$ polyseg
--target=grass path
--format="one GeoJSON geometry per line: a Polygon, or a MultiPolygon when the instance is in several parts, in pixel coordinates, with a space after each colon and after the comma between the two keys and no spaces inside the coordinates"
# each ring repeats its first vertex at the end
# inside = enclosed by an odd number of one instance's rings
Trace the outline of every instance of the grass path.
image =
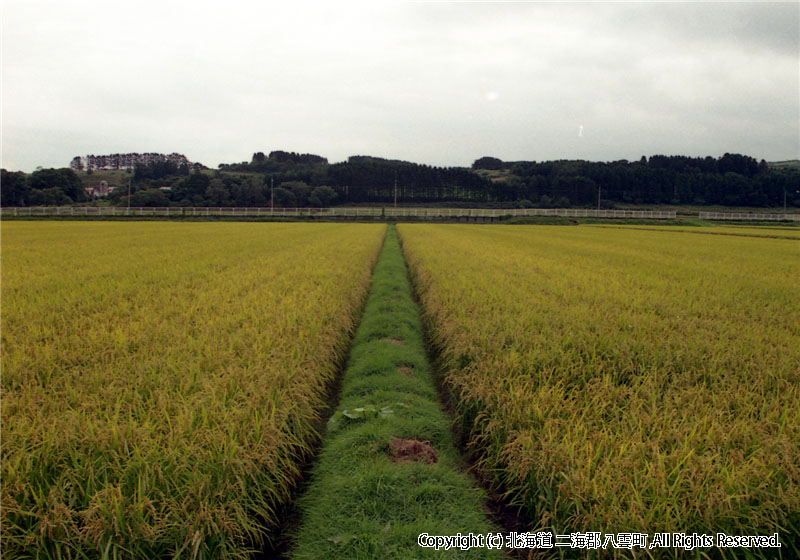
{"type": "Polygon", "coordinates": [[[500,552],[479,548],[435,552],[417,545],[419,535],[485,534],[496,530],[488,520],[482,506],[485,496],[461,470],[448,419],[441,407],[424,346],[423,329],[394,226],[390,227],[375,270],[362,321],[356,332],[342,383],[341,400],[328,426],[321,451],[306,493],[300,499],[301,522],[291,556],[296,559],[459,558],[501,558],[500,552]]]}

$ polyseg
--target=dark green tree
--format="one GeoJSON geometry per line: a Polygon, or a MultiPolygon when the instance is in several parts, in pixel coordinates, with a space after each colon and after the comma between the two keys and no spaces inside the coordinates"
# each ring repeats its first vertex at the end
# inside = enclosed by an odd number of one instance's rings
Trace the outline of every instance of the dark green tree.
{"type": "Polygon", "coordinates": [[[29,178],[29,184],[32,190],[41,190],[55,188],[59,189],[74,202],[85,200],[86,196],[80,179],[75,172],[70,169],[55,169],[51,168],[34,171],[29,178]]]}
{"type": "Polygon", "coordinates": [[[158,207],[169,206],[169,200],[162,190],[158,189],[147,189],[143,190],[139,190],[131,195],[131,206],[138,207],[158,207]]]}
{"type": "Polygon", "coordinates": [[[25,173],[21,172],[10,172],[5,169],[0,169],[0,205],[5,206],[23,206],[27,204],[30,189],[28,183],[25,173]]]}
{"type": "Polygon", "coordinates": [[[328,186],[319,186],[312,191],[309,197],[309,202],[312,206],[321,207],[329,207],[338,196],[335,190],[328,186]]]}
{"type": "Polygon", "coordinates": [[[303,181],[290,181],[279,184],[281,188],[286,189],[292,192],[295,198],[295,205],[301,207],[308,205],[308,198],[311,193],[311,187],[303,181]]]}
{"type": "Polygon", "coordinates": [[[59,206],[72,204],[74,200],[67,196],[63,190],[59,187],[49,187],[51,188],[35,189],[31,189],[29,196],[29,205],[38,206],[59,206]]]}
{"type": "Polygon", "coordinates": [[[173,188],[173,198],[185,204],[203,205],[205,202],[205,197],[206,189],[210,186],[211,180],[209,176],[198,171],[191,174],[177,183],[173,188]]]}
{"type": "Polygon", "coordinates": [[[292,191],[282,187],[276,187],[274,190],[274,202],[275,206],[280,207],[297,207],[297,202],[296,197],[292,191]]]}
{"type": "Polygon", "coordinates": [[[233,198],[236,206],[244,206],[253,207],[264,206],[267,201],[263,191],[264,187],[260,181],[252,177],[248,177],[239,184],[235,185],[232,190],[233,198]]]}
{"type": "Polygon", "coordinates": [[[205,198],[208,206],[220,207],[223,206],[229,206],[231,201],[230,195],[230,191],[223,181],[215,177],[210,183],[205,192],[205,198]]]}
{"type": "Polygon", "coordinates": [[[503,161],[497,158],[488,156],[484,156],[474,161],[472,165],[472,169],[477,169],[498,170],[503,169],[504,165],[503,161]]]}

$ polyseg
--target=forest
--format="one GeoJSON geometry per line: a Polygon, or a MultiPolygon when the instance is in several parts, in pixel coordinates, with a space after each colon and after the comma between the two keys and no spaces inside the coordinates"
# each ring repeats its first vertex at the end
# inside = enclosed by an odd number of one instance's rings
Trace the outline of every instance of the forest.
{"type": "MultiPolygon", "coordinates": [[[[597,162],[577,160],[507,162],[487,155],[474,161],[471,167],[438,167],[405,161],[358,155],[333,164],[322,156],[283,151],[255,152],[250,161],[219,165],[217,170],[199,169],[190,172],[189,167],[161,161],[135,166],[132,172],[116,171],[114,188],[102,201],[107,204],[132,206],[270,206],[295,207],[364,204],[418,204],[499,207],[612,207],[618,204],[639,205],[666,204],[671,205],[761,207],[800,207],[800,168],[796,165],[773,165],[745,155],[727,153],[719,158],[654,155],[634,161],[597,162]]],[[[2,170],[2,206],[61,205],[91,202],[94,197],[85,187],[94,185],[91,175],[70,169],[41,169],[29,174],[2,170]]]]}

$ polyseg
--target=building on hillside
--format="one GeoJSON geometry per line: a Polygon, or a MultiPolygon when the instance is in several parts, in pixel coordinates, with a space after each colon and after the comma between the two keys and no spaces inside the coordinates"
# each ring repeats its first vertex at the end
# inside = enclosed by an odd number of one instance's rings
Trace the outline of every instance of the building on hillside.
{"type": "Polygon", "coordinates": [[[85,187],[84,189],[88,196],[95,198],[100,198],[105,197],[109,194],[114,191],[116,187],[111,186],[110,187],[106,181],[101,181],[99,185],[94,186],[90,187],[85,187]]]}

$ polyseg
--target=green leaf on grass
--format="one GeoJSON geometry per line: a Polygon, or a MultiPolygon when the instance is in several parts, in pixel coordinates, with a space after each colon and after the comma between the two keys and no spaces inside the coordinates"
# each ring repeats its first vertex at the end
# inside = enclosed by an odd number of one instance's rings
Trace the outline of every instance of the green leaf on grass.
{"type": "Polygon", "coordinates": [[[402,403],[394,403],[393,406],[383,406],[379,409],[376,405],[367,405],[350,409],[343,409],[334,413],[329,420],[327,424],[327,429],[331,431],[335,430],[344,424],[348,424],[352,421],[357,421],[374,418],[385,418],[395,415],[394,406],[409,409],[409,405],[402,403]]]}

